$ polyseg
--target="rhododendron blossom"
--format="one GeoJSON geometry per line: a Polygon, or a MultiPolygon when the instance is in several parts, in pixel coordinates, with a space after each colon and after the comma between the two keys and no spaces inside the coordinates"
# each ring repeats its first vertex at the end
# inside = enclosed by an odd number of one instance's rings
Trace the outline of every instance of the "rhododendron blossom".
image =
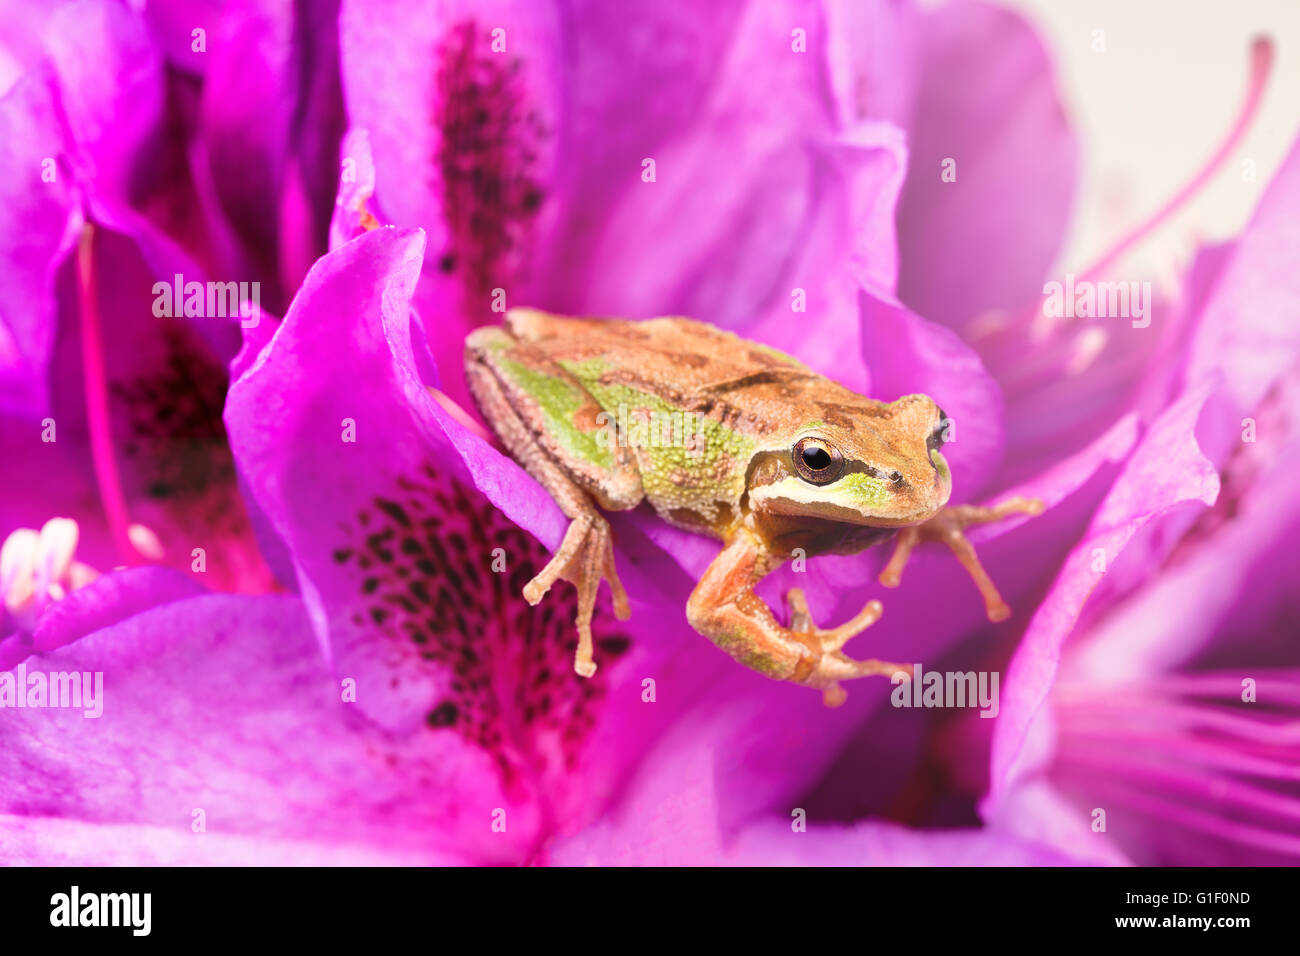
{"type": "Polygon", "coordinates": [[[587,0],[388,0],[300,6],[233,1],[211,17],[211,54],[194,53],[186,5],[70,0],[0,34],[0,165],[14,173],[0,182],[0,673],[103,673],[102,714],[89,723],[77,708],[0,706],[0,861],[39,864],[1291,864],[1299,854],[1292,531],[1300,521],[1292,464],[1298,449],[1300,146],[1292,147],[1237,240],[1204,248],[1173,283],[1115,270],[1217,173],[1252,123],[1273,65],[1267,38],[1250,49],[1240,114],[1198,173],[1091,263],[1057,262],[1076,193],[1079,145],[1044,44],[1024,18],[991,4],[812,0],[627,5],[587,0]],[[523,593],[564,541],[569,515],[497,438],[464,380],[465,337],[521,306],[581,317],[692,316],[791,357],[812,371],[882,403],[924,393],[944,412],[953,506],[1006,506],[1004,520],[970,527],[978,585],[933,529],[906,536],[907,574],[886,547],[786,564],[755,591],[780,618],[793,588],[828,629],[880,600],[879,619],[845,648],[856,657],[918,664],[915,688],[872,677],[827,698],[743,667],[689,626],[686,608],[719,543],[666,523],[647,505],[608,515],[629,613],[623,620],[602,590],[591,626],[596,672],[574,672],[579,596],[564,582],[533,607],[523,593]],[[258,311],[155,306],[156,291],[187,284],[258,289],[258,311]],[[1137,281],[1124,317],[1073,308],[1073,289],[1090,288],[1137,281]]]}

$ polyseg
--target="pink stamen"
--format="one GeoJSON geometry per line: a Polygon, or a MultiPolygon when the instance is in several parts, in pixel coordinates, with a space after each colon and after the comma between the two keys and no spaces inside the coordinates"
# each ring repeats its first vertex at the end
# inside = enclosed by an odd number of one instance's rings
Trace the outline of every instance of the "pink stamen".
{"type": "Polygon", "coordinates": [[[1136,685],[1062,686],[1055,696],[1059,745],[1052,774],[1064,788],[1097,800],[1104,791],[1122,807],[1155,812],[1164,822],[1215,835],[1218,839],[1300,856],[1300,768],[1295,757],[1300,735],[1296,698],[1272,691],[1290,687],[1295,671],[1262,669],[1257,672],[1260,684],[1268,689],[1267,704],[1241,702],[1241,675],[1225,672],[1164,676],[1136,685]]]}
{"type": "Polygon", "coordinates": [[[1116,788],[1121,793],[1123,802],[1155,819],[1227,841],[1256,848],[1270,853],[1300,857],[1300,838],[1265,828],[1256,827],[1226,819],[1219,814],[1190,809],[1183,803],[1155,798],[1141,788],[1120,787],[1116,788]]]}
{"type": "Polygon", "coordinates": [[[1231,749],[1218,742],[1199,741],[1190,737],[1182,738],[1166,733],[1138,731],[1120,727],[1101,725],[1095,726],[1075,725],[1072,721],[1067,729],[1071,739],[1082,744],[1093,744],[1104,748],[1113,747],[1119,741],[1126,750],[1144,747],[1159,751],[1164,758],[1184,760],[1208,767],[1281,780],[1300,781],[1300,766],[1291,761],[1261,757],[1231,749]]]}
{"type": "MultiPolygon", "coordinates": [[[[1231,700],[1238,699],[1242,690],[1241,676],[1209,673],[1157,678],[1145,687],[1151,692],[1181,697],[1210,697],[1231,700]]],[[[1271,668],[1266,672],[1273,680],[1268,689],[1268,698],[1273,703],[1300,706],[1300,670],[1276,670],[1271,668]]]]}
{"type": "Polygon", "coordinates": [[[93,462],[101,500],[111,535],[120,556],[127,565],[139,564],[139,557],[129,537],[127,510],[113,449],[99,307],[93,251],[94,226],[87,224],[78,242],[77,257],[85,399],[93,462]]]}
{"type": "Polygon", "coordinates": [[[1198,192],[1239,143],[1253,120],[1268,80],[1273,59],[1273,44],[1269,37],[1258,37],[1253,41],[1251,51],[1251,69],[1247,95],[1234,124],[1216,151],[1188,183],[1149,218],[1127,234],[1075,281],[1094,280],[1198,192]]]}
{"type": "MultiPolygon", "coordinates": [[[[1270,75],[1273,58],[1273,44],[1269,37],[1259,37],[1252,42],[1250,72],[1246,97],[1231,128],[1212,155],[1185,186],[1153,214],[1125,235],[1078,276],[1074,285],[1094,281],[1198,192],[1239,144],[1254,118],[1270,75]]],[[[1048,337],[1053,325],[1043,322],[1042,301],[1037,300],[1012,319],[1008,317],[979,331],[977,337],[989,337],[1000,333],[1021,336],[1026,329],[1043,341],[1027,355],[1020,349],[1016,349],[1016,363],[1006,373],[1002,384],[1009,393],[1045,385],[1055,380],[1068,381],[1060,375],[1060,366],[1067,360],[1072,341],[1064,338],[1053,341],[1048,337]]]]}
{"type": "Polygon", "coordinates": [[[1266,722],[1259,717],[1230,712],[1224,709],[1190,702],[1173,702],[1144,688],[1124,692],[1136,695],[1132,701],[1106,700],[1096,697],[1071,696],[1068,692],[1059,695],[1058,700],[1072,711],[1086,712],[1083,707],[1090,708],[1092,713],[1114,717],[1129,721],[1140,719],[1147,725],[1158,725],[1170,731],[1193,732],[1197,730],[1212,730],[1280,746],[1293,746],[1300,742],[1300,721],[1266,722]]]}
{"type": "Polygon", "coordinates": [[[1274,816],[1282,823],[1300,823],[1300,803],[1290,794],[1272,790],[1235,778],[1222,775],[1197,767],[1173,766],[1159,766],[1149,760],[1116,756],[1113,742],[1108,748],[1086,749],[1072,746],[1068,760],[1071,767],[1090,766],[1104,772],[1105,786],[1133,786],[1145,793],[1158,792],[1178,797],[1184,802],[1199,800],[1222,811],[1226,809],[1274,816]]]}

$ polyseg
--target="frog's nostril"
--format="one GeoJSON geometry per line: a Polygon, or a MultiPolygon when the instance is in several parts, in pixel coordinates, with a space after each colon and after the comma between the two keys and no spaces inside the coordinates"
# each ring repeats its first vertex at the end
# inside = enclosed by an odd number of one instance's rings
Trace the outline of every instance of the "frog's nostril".
{"type": "Polygon", "coordinates": [[[898,470],[893,470],[888,473],[888,477],[890,481],[896,484],[901,483],[903,476],[898,470]]]}

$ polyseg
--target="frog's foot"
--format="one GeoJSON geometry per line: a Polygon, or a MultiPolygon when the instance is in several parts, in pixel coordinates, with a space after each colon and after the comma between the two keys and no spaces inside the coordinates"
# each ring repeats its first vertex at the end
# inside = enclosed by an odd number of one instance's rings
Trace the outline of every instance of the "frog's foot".
{"type": "Polygon", "coordinates": [[[1011,612],[980,562],[973,546],[965,536],[964,531],[967,526],[994,522],[1013,514],[1040,515],[1045,508],[1041,500],[1016,497],[993,507],[964,505],[943,508],[936,516],[921,524],[901,529],[893,555],[878,578],[887,587],[897,587],[914,547],[924,540],[942,541],[948,546],[973,579],[985,602],[988,619],[994,622],[1005,620],[1011,612]]]}
{"type": "Polygon", "coordinates": [[[579,638],[574,664],[575,672],[584,677],[592,677],[597,669],[594,661],[591,625],[598,588],[602,578],[609,583],[615,614],[621,621],[630,618],[628,599],[615,569],[611,532],[608,523],[595,512],[578,517],[570,523],[560,547],[547,565],[523,588],[523,595],[530,605],[538,605],[555,581],[562,578],[574,584],[579,595],[576,622],[579,638]]]}
{"type": "Polygon", "coordinates": [[[910,678],[912,667],[876,660],[854,660],[840,650],[847,641],[876,622],[881,617],[882,607],[878,600],[871,600],[856,617],[836,628],[822,629],[815,625],[802,589],[794,588],[785,593],[790,615],[790,631],[807,641],[815,661],[810,671],[795,678],[796,682],[823,690],[823,703],[830,708],[842,705],[847,695],[839,681],[868,676],[891,676],[901,671],[910,678]]]}

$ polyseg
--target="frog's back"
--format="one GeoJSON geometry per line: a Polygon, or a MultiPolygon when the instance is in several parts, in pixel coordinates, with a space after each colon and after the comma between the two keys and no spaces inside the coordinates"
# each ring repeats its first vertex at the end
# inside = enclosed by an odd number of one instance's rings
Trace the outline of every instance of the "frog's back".
{"type": "Polygon", "coordinates": [[[877,414],[883,404],[856,393],[815,372],[788,355],[704,322],[682,317],[633,320],[565,317],[530,309],[512,309],[507,315],[507,323],[515,337],[530,342],[579,378],[607,410],[614,410],[603,398],[627,400],[629,391],[658,397],[678,410],[690,410],[725,421],[742,432],[763,436],[816,419],[848,423],[853,419],[877,414]]]}
{"type": "Polygon", "coordinates": [[[875,413],[882,406],[823,377],[789,356],[701,321],[675,317],[640,320],[570,318],[528,309],[511,309],[506,322],[514,337],[528,343],[575,377],[603,410],[615,416],[621,428],[635,416],[658,417],[666,430],[655,431],[648,447],[633,440],[646,496],[663,517],[680,526],[716,533],[739,516],[748,461],[756,449],[812,420],[848,420],[875,413]],[[699,436],[699,441],[678,442],[683,429],[699,436]]]}
{"type": "Polygon", "coordinates": [[[670,378],[674,386],[683,391],[712,386],[765,371],[784,370],[794,374],[815,375],[792,357],[700,321],[679,317],[636,320],[562,317],[529,309],[514,309],[507,315],[507,324],[515,337],[528,341],[558,360],[577,363],[598,362],[608,368],[644,372],[647,377],[670,378]]]}

